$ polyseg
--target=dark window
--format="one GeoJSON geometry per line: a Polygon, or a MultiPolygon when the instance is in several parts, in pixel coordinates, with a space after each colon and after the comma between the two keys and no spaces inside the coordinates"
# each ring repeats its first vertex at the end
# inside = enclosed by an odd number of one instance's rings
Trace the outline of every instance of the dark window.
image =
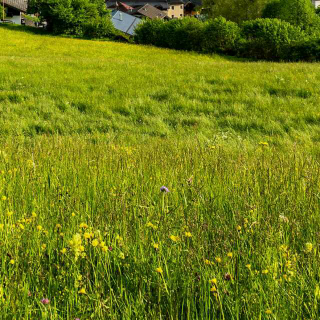
{"type": "Polygon", "coordinates": [[[183,6],[181,4],[180,8],[183,9],[183,6]]]}
{"type": "Polygon", "coordinates": [[[174,10],[174,6],[171,6],[171,9],[174,10]]]}
{"type": "Polygon", "coordinates": [[[172,15],[172,18],[174,18],[174,15],[172,15]]]}
{"type": "Polygon", "coordinates": [[[182,17],[182,14],[180,14],[180,17],[182,17]]]}

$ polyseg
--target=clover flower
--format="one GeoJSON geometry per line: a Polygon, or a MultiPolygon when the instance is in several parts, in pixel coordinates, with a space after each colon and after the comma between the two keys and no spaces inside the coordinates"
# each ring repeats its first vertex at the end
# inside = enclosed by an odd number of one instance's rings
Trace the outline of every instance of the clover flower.
{"type": "Polygon", "coordinates": [[[161,192],[165,192],[166,193],[170,192],[168,188],[166,186],[162,186],[160,189],[161,192]]]}

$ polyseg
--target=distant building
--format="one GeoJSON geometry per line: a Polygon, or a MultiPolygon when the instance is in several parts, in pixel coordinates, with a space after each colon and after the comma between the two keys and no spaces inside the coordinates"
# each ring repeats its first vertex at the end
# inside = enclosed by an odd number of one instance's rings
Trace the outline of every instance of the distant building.
{"type": "MultiPolygon", "coordinates": [[[[4,3],[4,5],[7,11],[6,16],[6,20],[8,20],[15,24],[17,24],[21,25],[23,22],[23,16],[27,11],[28,4],[28,0],[2,0],[0,4],[4,3]]],[[[2,15],[1,18],[2,20],[2,15]]]]}
{"type": "Polygon", "coordinates": [[[316,8],[320,7],[320,0],[312,0],[312,2],[315,7],[316,8]]]}
{"type": "Polygon", "coordinates": [[[131,10],[130,14],[131,14],[140,18],[147,17],[145,18],[154,19],[164,19],[168,18],[167,14],[163,11],[160,10],[153,6],[149,4],[147,4],[143,6],[142,7],[131,10]]]}
{"type": "Polygon", "coordinates": [[[143,21],[137,17],[133,16],[121,11],[117,10],[116,10],[112,12],[112,16],[111,20],[115,28],[116,29],[125,33],[129,35],[133,35],[134,34],[134,30],[137,25],[143,21]]]}
{"type": "MultiPolygon", "coordinates": [[[[167,16],[170,18],[182,18],[184,15],[184,2],[181,0],[124,0],[122,1],[121,2],[121,6],[125,5],[134,9],[141,8],[148,4],[156,8],[161,11],[167,16]]],[[[114,0],[106,0],[107,8],[112,9],[116,9],[120,6],[118,1],[114,0]]]]}

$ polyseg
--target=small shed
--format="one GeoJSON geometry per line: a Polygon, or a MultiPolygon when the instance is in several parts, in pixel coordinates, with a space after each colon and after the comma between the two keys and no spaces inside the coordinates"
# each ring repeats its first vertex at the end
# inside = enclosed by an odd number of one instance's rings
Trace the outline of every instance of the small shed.
{"type": "Polygon", "coordinates": [[[112,16],[111,20],[115,28],[129,35],[133,35],[134,34],[134,30],[137,25],[142,22],[142,20],[136,17],[123,12],[122,12],[118,10],[112,12],[112,16]]]}

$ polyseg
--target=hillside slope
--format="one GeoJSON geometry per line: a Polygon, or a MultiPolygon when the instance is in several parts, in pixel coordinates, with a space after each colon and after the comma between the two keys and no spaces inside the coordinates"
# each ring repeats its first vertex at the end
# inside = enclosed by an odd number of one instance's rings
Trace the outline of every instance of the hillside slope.
{"type": "Polygon", "coordinates": [[[320,137],[319,87],[320,73],[320,64],[287,64],[237,61],[217,56],[208,56],[112,42],[102,42],[54,37],[23,32],[22,28],[1,26],[0,31],[0,124],[0,135],[72,134],[116,132],[160,136],[195,134],[207,137],[231,135],[243,139],[283,141],[318,141],[320,137]]]}

